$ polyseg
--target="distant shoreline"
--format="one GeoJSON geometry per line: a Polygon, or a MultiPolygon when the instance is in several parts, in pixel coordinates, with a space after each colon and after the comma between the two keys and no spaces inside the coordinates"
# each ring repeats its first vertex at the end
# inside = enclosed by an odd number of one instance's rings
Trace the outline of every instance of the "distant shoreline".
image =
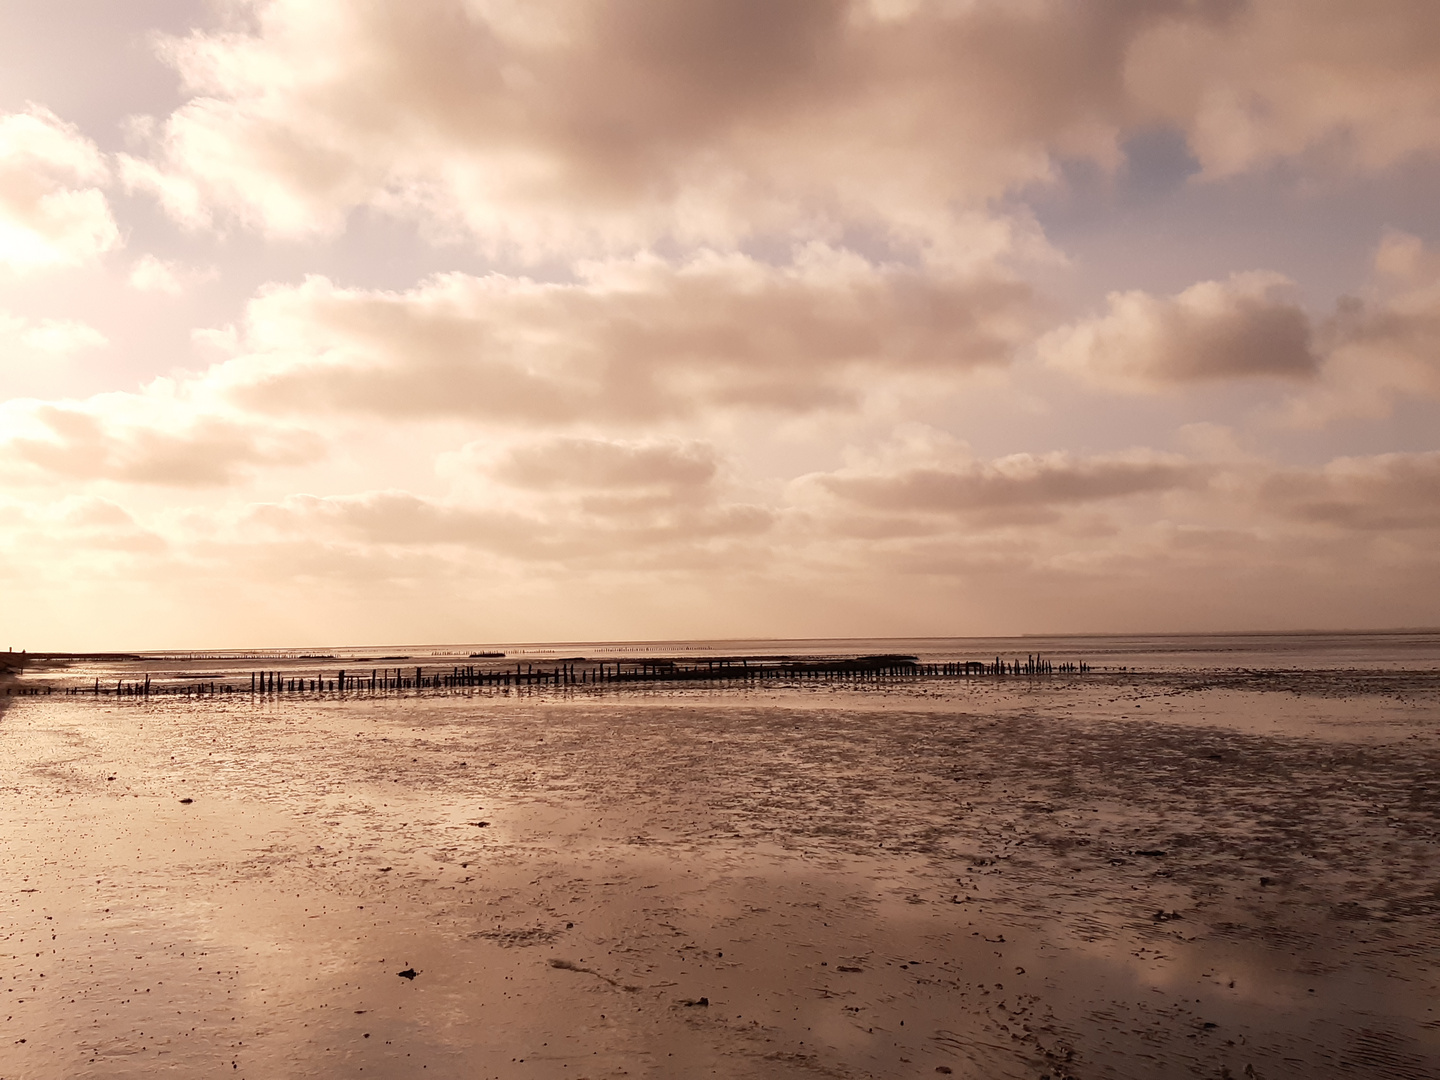
{"type": "MultiPolygon", "coordinates": [[[[822,637],[737,637],[626,639],[566,639],[487,642],[382,643],[257,647],[167,648],[128,650],[71,651],[59,650],[0,653],[0,667],[23,655],[27,661],[50,660],[128,661],[221,659],[234,660],[345,660],[349,662],[421,659],[428,657],[568,649],[646,651],[662,648],[675,653],[742,645],[844,645],[858,643],[953,643],[1064,641],[1196,641],[1234,639],[1278,640],[1287,638],[1310,639],[1440,637],[1440,626],[1364,629],[1229,630],[1205,631],[1096,631],[983,635],[905,635],[822,637]]],[[[730,649],[735,653],[753,651],[748,649],[730,649]]],[[[836,648],[841,653],[855,650],[836,648]]]]}

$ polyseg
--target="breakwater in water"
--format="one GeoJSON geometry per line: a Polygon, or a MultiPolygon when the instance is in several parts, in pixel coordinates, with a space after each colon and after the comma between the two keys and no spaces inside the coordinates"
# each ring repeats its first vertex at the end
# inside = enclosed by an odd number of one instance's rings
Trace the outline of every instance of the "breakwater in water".
{"type": "Polygon", "coordinates": [[[180,696],[201,698],[246,695],[384,694],[427,691],[440,692],[485,688],[618,686],[672,682],[748,685],[811,681],[846,682],[965,678],[1023,678],[1088,674],[1092,668],[1083,661],[1054,662],[1036,653],[1023,657],[921,662],[915,656],[887,655],[824,658],[777,656],[710,657],[705,659],[657,657],[615,659],[574,657],[539,664],[519,662],[503,664],[396,667],[373,667],[366,669],[229,671],[215,678],[159,673],[101,682],[17,685],[7,688],[6,694],[29,695],[63,694],[120,697],[180,696]]]}

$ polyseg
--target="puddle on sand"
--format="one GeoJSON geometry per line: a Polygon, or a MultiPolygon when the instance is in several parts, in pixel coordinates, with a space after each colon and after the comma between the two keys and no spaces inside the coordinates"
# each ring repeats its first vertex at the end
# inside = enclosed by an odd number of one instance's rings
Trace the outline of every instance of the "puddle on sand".
{"type": "Polygon", "coordinates": [[[122,1077],[154,1074],[317,1077],[892,1076],[1145,1076],[1182,1071],[1211,1076],[1438,1075],[1440,1032],[1428,1003],[1436,999],[1436,709],[1421,701],[1375,736],[1348,741],[1354,699],[1303,713],[1320,737],[1250,721],[1206,725],[1203,716],[1230,707],[1220,690],[1184,690],[1185,717],[1136,719],[1111,686],[1100,696],[953,692],[587,695],[202,704],[22,699],[0,719],[3,898],[0,1077],[122,1077]]]}

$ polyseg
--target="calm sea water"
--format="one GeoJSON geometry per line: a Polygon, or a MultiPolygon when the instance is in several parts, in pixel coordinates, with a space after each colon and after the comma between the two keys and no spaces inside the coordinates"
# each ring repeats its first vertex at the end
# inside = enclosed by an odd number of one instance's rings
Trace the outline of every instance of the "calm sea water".
{"type": "Polygon", "coordinates": [[[65,665],[67,680],[113,679],[179,667],[195,678],[202,668],[216,678],[238,677],[256,669],[332,674],[340,668],[447,668],[461,663],[500,667],[521,663],[541,665],[563,658],[638,660],[648,657],[704,658],[730,656],[783,656],[806,657],[899,654],[914,656],[925,662],[1003,658],[1011,661],[1037,654],[1056,662],[1085,661],[1096,670],[1185,671],[1227,671],[1251,669],[1334,669],[1440,671],[1440,630],[1375,632],[1207,634],[1068,635],[987,638],[752,639],[606,642],[490,642],[436,645],[404,644],[194,652],[173,651],[138,654],[134,662],[94,657],[65,665]],[[500,653],[504,659],[479,656],[500,653]]]}
{"type": "Polygon", "coordinates": [[[809,656],[895,653],[915,656],[925,662],[1001,657],[1010,660],[1037,653],[1055,661],[1084,660],[1098,667],[1126,667],[1148,670],[1264,668],[1376,668],[1440,669],[1440,630],[1350,633],[1158,635],[1067,635],[985,638],[753,639],[624,643],[525,643],[487,647],[515,656],[644,655],[716,656],[721,655],[784,655],[809,656]]]}

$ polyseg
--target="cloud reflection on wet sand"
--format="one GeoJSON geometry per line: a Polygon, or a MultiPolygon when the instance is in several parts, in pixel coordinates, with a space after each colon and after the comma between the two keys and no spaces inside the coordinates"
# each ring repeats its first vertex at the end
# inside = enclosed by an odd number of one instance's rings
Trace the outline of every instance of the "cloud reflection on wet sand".
{"type": "Polygon", "coordinates": [[[889,689],[649,690],[336,701],[149,703],[20,698],[0,726],[8,958],[0,1073],[42,1078],[224,1072],[236,1076],[786,1076],[1149,1076],[1168,1072],[1295,1077],[1344,1072],[1431,1077],[1440,1063],[1435,1001],[1437,685],[1429,676],[1342,677],[1312,672],[1306,693],[1176,675],[1056,681],[1048,686],[919,684],[889,689]]]}

